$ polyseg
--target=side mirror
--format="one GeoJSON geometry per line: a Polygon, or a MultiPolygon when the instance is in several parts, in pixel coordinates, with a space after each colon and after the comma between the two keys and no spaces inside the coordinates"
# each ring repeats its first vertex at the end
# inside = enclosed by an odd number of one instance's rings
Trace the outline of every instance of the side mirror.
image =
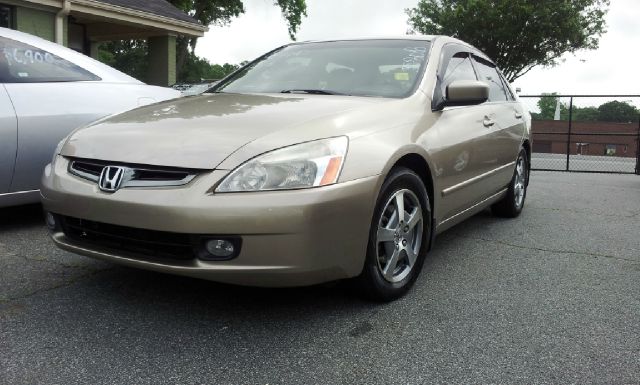
{"type": "Polygon", "coordinates": [[[480,104],[488,100],[489,94],[489,86],[485,83],[480,81],[466,80],[455,80],[446,87],[446,96],[443,107],[450,106],[460,106],[480,104]]]}

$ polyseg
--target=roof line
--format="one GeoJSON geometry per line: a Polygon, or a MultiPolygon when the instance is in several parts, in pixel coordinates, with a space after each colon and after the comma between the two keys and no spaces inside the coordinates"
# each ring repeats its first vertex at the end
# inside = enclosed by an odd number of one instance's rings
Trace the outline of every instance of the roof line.
{"type": "MultiPolygon", "coordinates": [[[[152,23],[141,23],[159,28],[163,28],[159,25],[152,25],[156,23],[160,23],[174,27],[172,32],[189,35],[202,36],[208,31],[208,27],[201,24],[194,19],[194,23],[145,11],[107,3],[95,0],[70,0],[70,10],[80,12],[96,15],[96,11],[107,13],[102,15],[98,14],[96,16],[102,16],[109,17],[108,12],[122,16],[127,16],[138,20],[123,20],[135,23],[140,24],[140,19],[149,21],[152,23]]],[[[61,4],[60,0],[25,0],[31,3],[60,8],[61,4]]]]}

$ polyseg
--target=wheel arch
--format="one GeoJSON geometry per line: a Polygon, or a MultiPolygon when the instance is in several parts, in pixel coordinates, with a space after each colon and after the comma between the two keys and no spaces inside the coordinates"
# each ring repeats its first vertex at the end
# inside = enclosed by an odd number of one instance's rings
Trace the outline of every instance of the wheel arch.
{"type": "Polygon", "coordinates": [[[529,139],[525,139],[522,144],[522,146],[525,150],[527,154],[527,173],[528,173],[527,177],[527,181],[526,185],[528,186],[530,178],[529,177],[531,171],[532,153],[532,149],[531,144],[529,139]]]}
{"type": "Polygon", "coordinates": [[[428,160],[428,156],[422,152],[425,150],[421,148],[407,148],[402,151],[398,151],[389,161],[383,173],[384,177],[380,179],[383,181],[395,167],[405,167],[415,172],[421,179],[424,185],[428,195],[431,212],[431,221],[432,231],[428,247],[429,251],[433,247],[436,230],[436,223],[438,203],[436,179],[434,179],[435,173],[432,167],[432,163],[428,160]]]}
{"type": "Polygon", "coordinates": [[[532,150],[531,148],[531,144],[529,140],[530,139],[525,139],[522,144],[522,147],[526,150],[528,159],[530,164],[532,150]]]}
{"type": "Polygon", "coordinates": [[[427,191],[432,213],[433,213],[435,203],[434,200],[434,184],[430,167],[427,161],[420,155],[416,153],[407,153],[399,158],[392,166],[389,170],[398,167],[405,167],[415,172],[421,179],[427,191]]]}

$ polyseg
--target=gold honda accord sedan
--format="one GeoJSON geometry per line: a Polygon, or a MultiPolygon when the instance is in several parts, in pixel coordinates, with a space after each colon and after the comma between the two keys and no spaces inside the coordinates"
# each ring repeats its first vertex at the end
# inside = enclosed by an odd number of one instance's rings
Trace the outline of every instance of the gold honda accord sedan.
{"type": "Polygon", "coordinates": [[[79,128],[60,143],[43,176],[41,194],[52,239],[61,248],[87,256],[139,268],[236,284],[260,286],[299,286],[350,278],[367,297],[388,301],[403,295],[417,278],[436,234],[490,206],[495,214],[512,218],[520,214],[525,200],[531,152],[530,116],[490,57],[460,40],[442,36],[414,36],[410,37],[293,43],[273,50],[225,78],[206,93],[147,106],[79,128]]]}

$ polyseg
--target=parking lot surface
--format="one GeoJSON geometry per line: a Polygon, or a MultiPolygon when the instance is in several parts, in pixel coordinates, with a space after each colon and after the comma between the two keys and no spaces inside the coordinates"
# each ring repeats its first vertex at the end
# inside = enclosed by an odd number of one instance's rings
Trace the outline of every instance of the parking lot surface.
{"type": "Polygon", "coordinates": [[[640,376],[640,176],[604,175],[534,172],[524,213],[517,219],[506,220],[493,217],[487,211],[440,235],[414,288],[402,299],[385,305],[362,301],[341,284],[291,289],[244,288],[120,267],[56,250],[48,239],[38,206],[0,210],[0,384],[425,384],[429,383],[488,384],[639,384],[640,376]]]}

